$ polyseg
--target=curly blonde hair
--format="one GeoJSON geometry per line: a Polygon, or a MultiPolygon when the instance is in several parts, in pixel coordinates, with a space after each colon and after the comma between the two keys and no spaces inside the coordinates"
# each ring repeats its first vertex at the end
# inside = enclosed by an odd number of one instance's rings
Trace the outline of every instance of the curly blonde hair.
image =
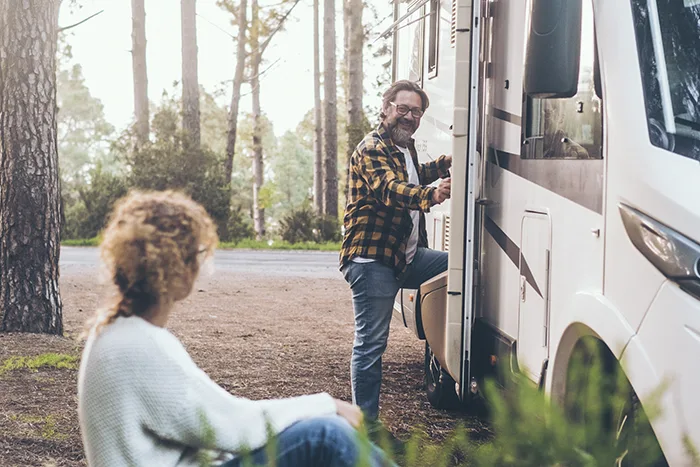
{"type": "Polygon", "coordinates": [[[87,331],[94,326],[97,332],[120,316],[140,316],[145,317],[159,307],[169,307],[174,302],[185,298],[189,295],[202,263],[212,255],[218,242],[215,225],[203,207],[185,195],[176,191],[153,192],[133,191],[116,203],[104,233],[100,248],[100,254],[107,273],[117,289],[112,301],[89,321],[87,331]]]}

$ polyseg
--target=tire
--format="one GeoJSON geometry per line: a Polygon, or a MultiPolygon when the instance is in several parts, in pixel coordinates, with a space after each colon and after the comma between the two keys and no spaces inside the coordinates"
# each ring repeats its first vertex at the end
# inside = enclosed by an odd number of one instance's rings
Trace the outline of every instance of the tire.
{"type": "Polygon", "coordinates": [[[459,399],[455,391],[455,380],[443,369],[431,350],[429,345],[426,340],[424,365],[425,375],[426,394],[429,402],[434,408],[441,409],[447,409],[456,408],[459,404],[459,399]]]}
{"type": "Polygon", "coordinates": [[[612,447],[617,457],[615,465],[621,467],[669,467],[662,452],[650,423],[638,398],[617,360],[601,341],[591,338],[584,338],[576,345],[567,374],[565,408],[568,418],[583,427],[586,433],[594,435],[586,437],[588,444],[582,447],[588,451],[607,446],[612,447]],[[602,376],[598,379],[594,372],[601,369],[602,376]],[[596,404],[598,410],[592,410],[596,404]]]}

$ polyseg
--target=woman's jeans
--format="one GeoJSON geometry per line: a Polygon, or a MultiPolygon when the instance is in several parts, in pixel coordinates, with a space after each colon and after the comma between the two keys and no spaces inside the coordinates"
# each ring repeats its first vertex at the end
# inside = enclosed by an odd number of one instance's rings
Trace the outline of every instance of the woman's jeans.
{"type": "Polygon", "coordinates": [[[355,320],[355,335],[351,363],[352,396],[353,402],[360,406],[368,420],[376,420],[379,410],[379,398],[382,375],[382,356],[386,348],[395,297],[400,288],[418,289],[422,283],[447,270],[447,253],[419,247],[412,262],[409,266],[402,282],[397,280],[393,269],[377,261],[365,263],[350,262],[341,269],[351,288],[355,320]]]}
{"type": "Polygon", "coordinates": [[[222,465],[222,467],[252,467],[273,465],[277,467],[355,467],[359,465],[365,465],[369,467],[378,467],[382,466],[397,467],[394,463],[388,459],[380,449],[367,441],[360,441],[358,434],[346,420],[338,416],[329,416],[310,419],[297,422],[275,437],[272,446],[261,448],[252,452],[250,457],[237,458],[222,465]],[[274,459],[269,458],[267,450],[273,450],[276,454],[274,459]]]}

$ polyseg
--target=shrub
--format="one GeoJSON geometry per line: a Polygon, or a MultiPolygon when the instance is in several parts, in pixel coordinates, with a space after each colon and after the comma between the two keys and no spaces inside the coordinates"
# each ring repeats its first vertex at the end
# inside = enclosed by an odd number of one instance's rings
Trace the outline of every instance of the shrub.
{"type": "Polygon", "coordinates": [[[63,214],[62,239],[91,238],[97,236],[104,226],[115,202],[127,193],[127,182],[123,177],[104,171],[99,163],[95,168],[89,172],[89,182],[83,185],[77,186],[76,190],[78,194],[78,198],[72,198],[64,194],[63,199],[63,214]]]}
{"type": "Polygon", "coordinates": [[[316,224],[317,232],[316,237],[318,242],[337,242],[341,240],[341,233],[338,219],[332,216],[321,216],[316,219],[316,224]]]}
{"type": "Polygon", "coordinates": [[[309,206],[304,206],[296,210],[293,210],[287,215],[280,220],[280,234],[283,240],[290,243],[311,242],[317,242],[321,243],[330,242],[338,242],[340,239],[340,232],[338,220],[331,216],[316,215],[309,206]]]}
{"type": "Polygon", "coordinates": [[[241,207],[232,208],[228,219],[227,232],[227,238],[222,238],[222,241],[229,241],[237,244],[243,240],[252,238],[255,235],[250,216],[246,216],[241,207]]]}
{"type": "Polygon", "coordinates": [[[315,240],[315,234],[314,229],[316,222],[316,217],[312,210],[308,207],[302,207],[301,209],[293,210],[286,216],[280,220],[280,234],[283,240],[290,243],[309,242],[315,240]]]}
{"type": "Polygon", "coordinates": [[[171,189],[183,191],[204,207],[218,226],[218,234],[224,241],[229,239],[228,229],[230,213],[230,185],[224,178],[223,158],[205,147],[195,148],[190,145],[183,132],[178,129],[179,116],[171,109],[164,109],[154,115],[152,126],[154,140],[139,147],[134,146],[132,135],[127,132],[118,140],[113,143],[113,150],[121,155],[129,171],[129,187],[146,190],[164,190],[171,189]]]}

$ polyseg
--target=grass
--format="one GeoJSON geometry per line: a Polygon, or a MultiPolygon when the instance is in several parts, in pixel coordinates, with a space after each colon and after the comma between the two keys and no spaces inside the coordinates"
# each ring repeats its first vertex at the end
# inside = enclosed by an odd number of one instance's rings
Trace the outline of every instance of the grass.
{"type": "Polygon", "coordinates": [[[264,249],[279,250],[302,250],[333,251],[339,251],[341,246],[340,242],[329,242],[325,243],[307,242],[296,243],[292,244],[288,242],[280,240],[261,240],[245,239],[236,243],[232,242],[221,242],[218,248],[225,249],[253,249],[260,250],[264,249]]]}
{"type": "Polygon", "coordinates": [[[101,238],[97,237],[86,239],[66,239],[61,241],[61,245],[66,246],[81,246],[85,247],[92,246],[99,246],[101,238]]]}
{"type": "MultiPolygon", "coordinates": [[[[243,249],[266,250],[278,250],[331,251],[340,251],[341,242],[331,242],[323,243],[309,242],[291,243],[280,240],[263,240],[245,239],[238,242],[219,242],[218,249],[243,249]]],[[[99,246],[101,239],[100,237],[94,237],[89,239],[67,239],[60,242],[64,246],[90,247],[99,246]]]]}
{"type": "Polygon", "coordinates": [[[8,416],[9,420],[24,426],[30,432],[26,434],[37,433],[44,439],[51,440],[64,440],[68,438],[68,436],[59,432],[57,429],[57,421],[55,415],[40,416],[12,414],[8,416]]]}
{"type": "Polygon", "coordinates": [[[46,353],[34,357],[14,356],[7,359],[0,366],[0,376],[7,372],[22,369],[28,369],[36,372],[40,368],[75,369],[78,367],[78,357],[66,354],[46,353]]]}

